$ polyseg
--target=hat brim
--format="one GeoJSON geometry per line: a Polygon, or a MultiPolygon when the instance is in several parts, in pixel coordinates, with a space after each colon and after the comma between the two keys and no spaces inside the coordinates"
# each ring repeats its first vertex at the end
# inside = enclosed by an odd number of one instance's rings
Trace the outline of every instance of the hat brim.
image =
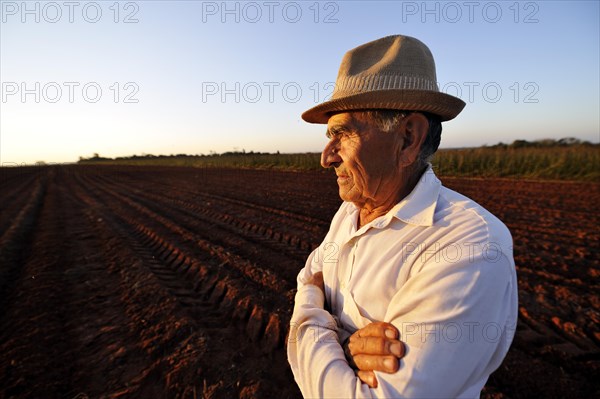
{"type": "Polygon", "coordinates": [[[388,89],[354,94],[330,100],[316,106],[304,112],[301,117],[308,123],[326,124],[333,113],[373,109],[385,109],[408,110],[428,112],[439,116],[442,121],[447,121],[456,117],[466,105],[461,99],[447,94],[435,91],[388,89]]]}

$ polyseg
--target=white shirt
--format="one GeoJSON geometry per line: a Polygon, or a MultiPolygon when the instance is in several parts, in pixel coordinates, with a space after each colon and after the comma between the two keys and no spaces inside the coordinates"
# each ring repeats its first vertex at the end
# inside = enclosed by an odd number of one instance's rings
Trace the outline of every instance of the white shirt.
{"type": "Polygon", "coordinates": [[[477,397],[491,373],[501,364],[515,333],[518,307],[516,274],[512,251],[512,238],[504,224],[485,209],[470,199],[444,187],[429,167],[411,193],[387,213],[357,230],[358,210],[352,203],[344,202],[333,218],[330,229],[323,242],[310,256],[298,276],[298,286],[288,342],[288,359],[296,381],[305,397],[347,398],[362,397],[392,398],[477,397]],[[379,387],[372,389],[362,383],[347,363],[340,343],[352,333],[374,321],[385,321],[397,326],[406,349],[398,371],[392,374],[375,372],[379,387]],[[323,271],[325,296],[319,288],[305,283],[316,271],[323,271]],[[331,313],[323,308],[326,301],[331,313]]]}

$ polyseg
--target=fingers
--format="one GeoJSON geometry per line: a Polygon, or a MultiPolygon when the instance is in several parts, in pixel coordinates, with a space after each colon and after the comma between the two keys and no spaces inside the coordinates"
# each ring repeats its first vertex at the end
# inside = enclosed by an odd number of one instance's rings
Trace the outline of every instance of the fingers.
{"type": "Polygon", "coordinates": [[[354,333],[353,336],[360,337],[385,337],[389,339],[398,339],[399,335],[397,328],[393,325],[389,323],[381,322],[374,322],[359,330],[354,333]]]}
{"type": "Polygon", "coordinates": [[[320,271],[311,275],[308,281],[307,280],[307,284],[311,284],[318,285],[323,281],[323,276],[321,271],[320,271]]]}
{"type": "MultiPolygon", "coordinates": [[[[395,373],[399,367],[399,361],[405,354],[405,346],[399,339],[399,332],[391,323],[375,322],[353,333],[344,345],[344,353],[350,365],[356,370],[364,372],[379,371],[389,373],[395,373]]],[[[365,378],[374,378],[367,374],[365,378]]]]}
{"type": "Polygon", "coordinates": [[[348,361],[349,365],[354,369],[356,369],[358,368],[354,362],[353,356],[351,351],[349,347],[349,340],[346,340],[343,345],[343,348],[345,356],[348,361]]]}
{"type": "Polygon", "coordinates": [[[357,367],[361,371],[380,371],[388,373],[394,373],[398,370],[399,366],[399,359],[395,356],[367,355],[356,355],[353,359],[357,367]]]}
{"type": "Polygon", "coordinates": [[[323,275],[321,271],[314,273],[309,279],[306,284],[311,284],[321,288],[322,291],[324,291],[324,284],[323,275]]]}
{"type": "Polygon", "coordinates": [[[385,339],[377,337],[369,336],[371,337],[351,337],[349,341],[348,346],[352,354],[366,353],[371,354],[385,354],[387,350],[387,344],[385,339]]]}
{"type": "Polygon", "coordinates": [[[377,388],[378,385],[377,380],[375,374],[371,371],[366,371],[358,370],[357,375],[362,382],[370,386],[369,387],[373,388],[377,388]]]}
{"type": "Polygon", "coordinates": [[[393,340],[375,337],[367,337],[363,338],[351,338],[348,343],[348,347],[349,353],[355,355],[359,354],[382,355],[392,355],[402,358],[404,355],[404,346],[402,342],[397,340],[393,340]]]}
{"type": "Polygon", "coordinates": [[[403,342],[399,341],[392,341],[394,342],[389,342],[389,352],[401,359],[405,354],[405,347],[403,342]]]}

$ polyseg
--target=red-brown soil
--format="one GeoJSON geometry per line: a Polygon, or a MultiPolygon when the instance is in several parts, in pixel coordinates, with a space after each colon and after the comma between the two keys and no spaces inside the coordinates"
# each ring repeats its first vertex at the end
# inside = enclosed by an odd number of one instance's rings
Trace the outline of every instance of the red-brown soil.
{"type": "MultiPolygon", "coordinates": [[[[293,299],[296,276],[308,254],[321,241],[340,202],[334,177],[328,173],[212,169],[56,166],[52,167],[0,169],[0,398],[300,398],[285,358],[284,342],[293,299]]],[[[600,185],[587,183],[445,178],[445,185],[473,198],[502,219],[513,233],[520,294],[520,317],[515,341],[502,367],[492,375],[482,395],[487,398],[560,397],[591,397],[600,395],[600,244],[600,185]]]]}

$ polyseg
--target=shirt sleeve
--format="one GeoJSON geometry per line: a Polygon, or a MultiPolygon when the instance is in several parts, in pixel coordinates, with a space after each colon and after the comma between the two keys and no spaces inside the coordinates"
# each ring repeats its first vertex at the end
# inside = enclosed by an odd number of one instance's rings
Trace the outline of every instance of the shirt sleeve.
{"type": "MultiPolygon", "coordinates": [[[[310,254],[303,269],[299,273],[297,279],[298,290],[295,297],[295,303],[288,336],[287,349],[288,360],[296,382],[305,398],[330,398],[335,397],[354,398],[370,398],[378,396],[372,394],[368,386],[360,381],[346,359],[341,344],[351,333],[341,328],[335,317],[326,310],[326,297],[321,289],[313,285],[305,284],[313,274],[319,271],[323,271],[323,265],[327,258],[327,245],[334,241],[330,235],[331,229],[320,246],[310,254]]],[[[346,214],[346,205],[342,204],[332,221],[333,231],[346,214]]],[[[325,290],[330,293],[331,288],[325,280],[325,290]]]]}
{"type": "Polygon", "coordinates": [[[295,378],[305,397],[342,397],[347,398],[400,397],[478,397],[488,375],[498,367],[505,355],[514,335],[517,309],[516,278],[512,256],[500,253],[492,261],[489,254],[480,254],[453,262],[435,258],[423,265],[392,298],[384,321],[390,322],[398,328],[406,348],[405,357],[401,359],[399,372],[391,374],[376,372],[379,387],[371,389],[360,381],[347,363],[335,329],[335,320],[324,308],[324,295],[317,287],[310,285],[300,287],[297,293],[288,345],[288,358],[295,378]]]}
{"type": "Polygon", "coordinates": [[[369,398],[373,397],[367,385],[363,385],[347,362],[340,341],[340,335],[344,336],[349,333],[339,329],[335,319],[325,308],[325,296],[321,289],[313,285],[304,285],[312,273],[322,270],[313,261],[315,257],[315,251],[310,255],[305,268],[298,274],[298,290],[295,297],[295,304],[290,326],[287,348],[288,360],[295,379],[302,393],[305,398],[354,397],[369,398]],[[350,390],[353,394],[346,394],[350,390]]]}
{"type": "Polygon", "coordinates": [[[376,373],[379,382],[393,386],[400,396],[437,398],[456,397],[478,397],[489,375],[500,365],[510,346],[516,329],[516,317],[518,311],[516,277],[512,256],[500,253],[493,255],[484,253],[472,258],[468,257],[457,262],[434,260],[427,263],[415,276],[411,277],[390,303],[385,321],[393,323],[399,330],[406,347],[406,355],[401,361],[400,370],[394,374],[376,373]]]}

